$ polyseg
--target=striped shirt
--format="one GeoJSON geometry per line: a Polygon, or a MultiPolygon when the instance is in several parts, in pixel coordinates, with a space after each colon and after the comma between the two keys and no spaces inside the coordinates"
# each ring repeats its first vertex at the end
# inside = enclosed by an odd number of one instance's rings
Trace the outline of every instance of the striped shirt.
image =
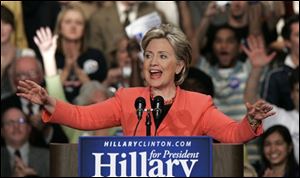
{"type": "Polygon", "coordinates": [[[244,92],[247,79],[251,70],[251,66],[249,62],[244,62],[238,61],[234,67],[225,69],[222,69],[217,66],[213,66],[204,59],[199,64],[197,67],[199,68],[207,74],[212,77],[213,82],[215,91],[214,103],[221,111],[235,120],[238,121],[242,120],[242,119],[246,113],[246,108],[244,102],[244,92]]]}

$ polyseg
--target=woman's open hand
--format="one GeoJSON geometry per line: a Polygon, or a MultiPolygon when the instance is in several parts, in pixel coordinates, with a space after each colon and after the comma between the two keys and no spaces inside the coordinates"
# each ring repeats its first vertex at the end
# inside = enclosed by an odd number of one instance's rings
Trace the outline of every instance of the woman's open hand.
{"type": "Polygon", "coordinates": [[[52,114],[54,111],[56,103],[56,100],[48,95],[47,91],[42,87],[34,82],[29,80],[25,80],[23,81],[19,81],[17,88],[18,89],[17,96],[19,96],[24,98],[33,103],[40,105],[50,113],[52,114]]]}
{"type": "Polygon", "coordinates": [[[247,102],[246,104],[247,110],[247,114],[250,124],[252,123],[250,122],[255,122],[259,123],[264,119],[265,119],[270,116],[274,115],[275,113],[276,112],[272,111],[273,107],[270,104],[263,100],[257,100],[253,105],[247,102]]]}
{"type": "Polygon", "coordinates": [[[31,102],[36,104],[43,105],[47,104],[47,99],[48,95],[45,89],[39,85],[32,81],[28,80],[21,81],[20,79],[17,89],[18,89],[17,96],[20,96],[30,101],[31,102]]]}

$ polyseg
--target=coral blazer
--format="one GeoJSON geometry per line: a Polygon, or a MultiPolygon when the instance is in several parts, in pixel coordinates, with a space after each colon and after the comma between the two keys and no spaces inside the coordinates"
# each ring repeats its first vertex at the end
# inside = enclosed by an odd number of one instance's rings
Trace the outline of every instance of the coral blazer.
{"type": "MultiPolygon", "coordinates": [[[[248,122],[246,117],[240,122],[236,122],[218,110],[214,105],[211,97],[209,96],[198,93],[186,91],[177,87],[176,97],[172,106],[159,127],[157,131],[157,136],[210,136],[221,142],[232,143],[241,143],[246,142],[263,133],[262,126],[259,126],[254,133],[248,122]]],[[[113,98],[111,98],[103,102],[87,106],[76,106],[57,100],[54,113],[52,115],[45,111],[43,111],[43,115],[42,117],[44,122],[50,122],[62,124],[75,128],[85,130],[92,130],[122,125],[124,135],[129,136],[133,136],[136,125],[138,121],[134,104],[137,97],[141,96],[145,98],[146,102],[146,108],[150,108],[150,87],[145,87],[143,88],[123,88],[118,90],[113,98]]],[[[146,113],[144,113],[140,124],[136,133],[137,136],[146,136],[146,128],[145,124],[146,118],[146,113]]],[[[152,136],[156,130],[154,124],[152,124],[151,130],[152,136]]],[[[153,118],[151,118],[153,123],[153,118]]]]}

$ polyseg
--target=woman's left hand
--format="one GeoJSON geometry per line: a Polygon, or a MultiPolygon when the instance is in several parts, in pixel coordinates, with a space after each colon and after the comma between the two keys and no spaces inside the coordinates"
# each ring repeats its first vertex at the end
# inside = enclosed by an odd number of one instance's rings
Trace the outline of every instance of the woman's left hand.
{"type": "Polygon", "coordinates": [[[265,119],[270,116],[274,115],[275,113],[276,112],[272,111],[273,107],[270,104],[263,100],[258,100],[258,101],[253,104],[253,105],[247,102],[246,104],[247,110],[247,115],[249,118],[249,120],[254,121],[261,122],[261,120],[265,119]]]}

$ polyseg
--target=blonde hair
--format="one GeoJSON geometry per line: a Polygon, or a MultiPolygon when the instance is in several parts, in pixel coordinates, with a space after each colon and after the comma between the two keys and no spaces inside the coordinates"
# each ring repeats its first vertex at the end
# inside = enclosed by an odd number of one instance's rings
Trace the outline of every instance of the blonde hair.
{"type": "Polygon", "coordinates": [[[183,82],[187,75],[191,61],[192,55],[192,49],[190,44],[185,34],[179,29],[169,24],[161,24],[160,26],[156,27],[153,28],[148,31],[143,38],[141,44],[143,50],[145,51],[145,50],[150,42],[150,41],[154,39],[158,39],[162,38],[168,40],[168,41],[174,50],[175,51],[175,55],[177,60],[181,60],[184,62],[184,66],[182,70],[179,74],[175,74],[175,85],[179,85],[183,82]]]}
{"type": "Polygon", "coordinates": [[[62,20],[66,13],[69,11],[73,10],[79,12],[82,16],[84,20],[84,29],[83,34],[81,40],[81,45],[80,52],[84,52],[87,48],[87,41],[88,35],[87,37],[88,31],[88,22],[82,9],[76,6],[74,6],[70,4],[67,5],[63,7],[63,8],[58,15],[56,22],[55,29],[55,34],[58,34],[57,46],[57,50],[61,52],[63,52],[62,45],[62,41],[61,26],[62,20]]]}

